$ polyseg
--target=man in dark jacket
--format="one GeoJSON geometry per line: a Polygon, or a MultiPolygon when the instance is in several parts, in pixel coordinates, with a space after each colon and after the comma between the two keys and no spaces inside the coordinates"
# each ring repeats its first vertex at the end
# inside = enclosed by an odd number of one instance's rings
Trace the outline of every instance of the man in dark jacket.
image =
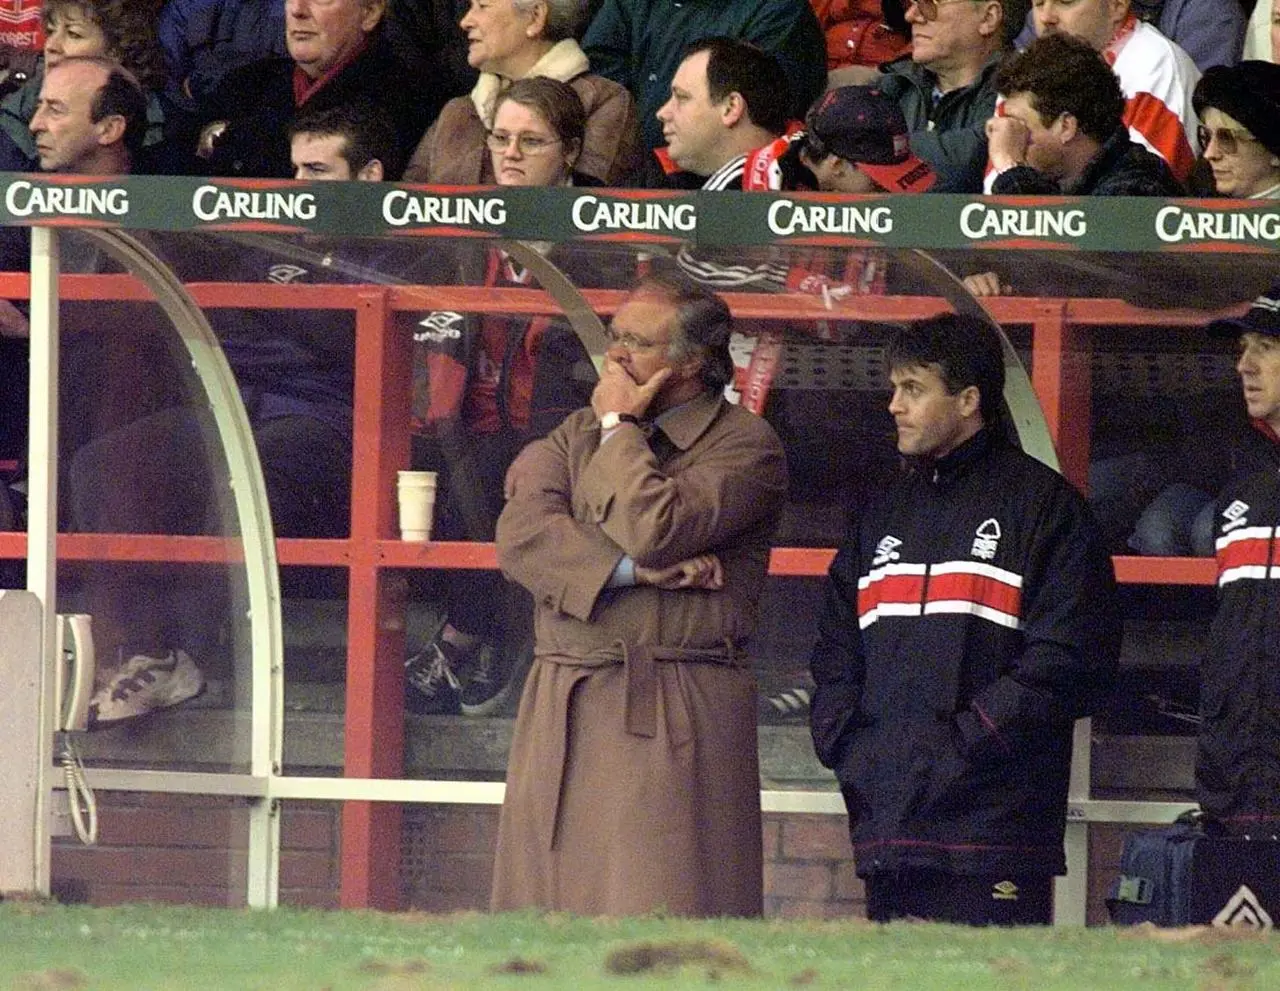
{"type": "Polygon", "coordinates": [[[1256,430],[1248,459],[1250,470],[1241,471],[1218,497],[1215,513],[1215,552],[1217,560],[1219,605],[1201,666],[1201,727],[1196,767],[1196,790],[1201,807],[1231,832],[1273,835],[1280,829],[1280,634],[1280,572],[1275,551],[1280,541],[1280,286],[1278,282],[1268,294],[1258,297],[1242,319],[1210,323],[1211,335],[1239,337],[1238,371],[1241,378],[1246,408],[1256,430]]]}
{"type": "Polygon", "coordinates": [[[299,110],[319,111],[360,99],[380,105],[396,127],[398,161],[387,164],[387,179],[398,179],[404,162],[438,112],[445,92],[427,80],[414,78],[394,53],[381,27],[387,0],[287,0],[285,8],[286,44],[290,57],[263,59],[227,75],[217,89],[198,104],[194,114],[179,122],[174,131],[187,153],[197,156],[189,168],[197,174],[285,178],[293,176],[286,126],[299,110]]]}
{"type": "Polygon", "coordinates": [[[866,881],[869,917],[876,922],[909,917],[972,924],[1044,924],[1051,920],[1053,875],[1065,873],[1063,845],[1074,720],[1093,712],[1110,690],[1117,664],[1120,628],[1111,564],[1083,498],[1060,476],[1011,445],[1002,431],[1003,353],[998,333],[981,319],[947,315],[910,325],[896,336],[887,350],[899,451],[909,462],[905,471],[859,513],[832,566],[811,667],[816,686],[810,723],[819,760],[836,771],[848,809],[858,874],[866,881]]]}
{"type": "Polygon", "coordinates": [[[972,2],[920,0],[907,6],[907,19],[912,29],[912,54],[882,65],[877,85],[900,105],[911,132],[912,152],[930,164],[940,178],[934,192],[981,193],[986,154],[984,123],[995,109],[996,93],[993,75],[1011,36],[1010,25],[1014,19],[1020,22],[1027,0],[976,0],[972,2]]]}
{"type": "Polygon", "coordinates": [[[1036,40],[1024,51],[1011,57],[996,73],[996,86],[1004,101],[1001,115],[991,117],[986,126],[992,165],[997,174],[992,191],[998,194],[1058,194],[1104,196],[1178,196],[1183,190],[1163,160],[1132,140],[1122,122],[1125,105],[1119,82],[1103,57],[1086,42],[1065,34],[1052,34],[1036,40]]]}

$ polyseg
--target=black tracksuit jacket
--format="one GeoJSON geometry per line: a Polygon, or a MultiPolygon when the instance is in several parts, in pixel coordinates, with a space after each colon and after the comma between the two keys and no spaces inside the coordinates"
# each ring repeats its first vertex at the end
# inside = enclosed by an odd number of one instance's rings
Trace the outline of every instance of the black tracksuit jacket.
{"type": "Polygon", "coordinates": [[[847,804],[858,872],[861,876],[910,868],[964,875],[1045,876],[1065,872],[1063,841],[1073,721],[1095,710],[1113,686],[1121,632],[1112,565],[1083,498],[1059,475],[986,429],[944,458],[906,471],[860,514],[832,565],[811,669],[816,683],[811,729],[818,757],[837,774],[847,804]]]}

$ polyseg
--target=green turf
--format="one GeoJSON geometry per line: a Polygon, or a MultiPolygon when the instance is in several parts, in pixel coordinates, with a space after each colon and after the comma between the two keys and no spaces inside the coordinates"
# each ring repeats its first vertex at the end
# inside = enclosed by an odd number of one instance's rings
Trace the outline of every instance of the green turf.
{"type": "Polygon", "coordinates": [[[1213,930],[978,930],[918,924],[875,926],[860,922],[692,921],[652,918],[606,921],[526,914],[432,916],[345,912],[212,910],[162,906],[91,909],[28,903],[0,904],[0,988],[18,991],[252,989],[326,991],[467,988],[587,989],[596,988],[813,988],[1038,991],[1131,988],[1147,991],[1269,991],[1280,988],[1280,936],[1229,935],[1213,930]]]}

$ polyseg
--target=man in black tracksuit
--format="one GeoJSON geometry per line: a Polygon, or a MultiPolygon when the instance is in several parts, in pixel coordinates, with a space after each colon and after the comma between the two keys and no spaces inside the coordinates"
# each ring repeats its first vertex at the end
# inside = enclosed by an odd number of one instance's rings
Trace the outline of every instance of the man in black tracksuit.
{"type": "Polygon", "coordinates": [[[1269,293],[1258,297],[1242,319],[1217,321],[1209,326],[1211,335],[1239,337],[1238,363],[1246,407],[1255,431],[1233,458],[1237,472],[1219,497],[1215,509],[1215,553],[1217,561],[1219,602],[1201,669],[1201,727],[1196,769],[1197,798],[1202,808],[1231,833],[1272,836],[1280,832],[1280,286],[1278,282],[1269,293]]]}
{"type": "Polygon", "coordinates": [[[947,315],[911,325],[900,332],[887,349],[899,450],[908,459],[904,472],[858,514],[832,566],[811,667],[816,684],[811,725],[818,757],[836,772],[847,804],[858,873],[867,882],[868,916],[875,921],[912,917],[973,924],[1048,923],[1052,917],[1052,876],[1066,872],[1063,845],[1073,721],[1094,711],[1110,690],[1117,664],[1120,629],[1112,567],[1083,498],[1064,479],[1008,442],[1002,429],[1003,355],[995,329],[976,319],[947,315]]]}

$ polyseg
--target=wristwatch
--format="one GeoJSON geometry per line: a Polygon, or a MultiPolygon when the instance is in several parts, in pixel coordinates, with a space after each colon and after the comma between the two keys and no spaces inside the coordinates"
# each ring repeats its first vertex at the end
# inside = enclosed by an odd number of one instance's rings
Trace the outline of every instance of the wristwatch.
{"type": "Polygon", "coordinates": [[[602,430],[608,431],[614,429],[622,423],[640,424],[639,418],[631,414],[610,411],[603,414],[600,418],[600,423],[602,430]]]}

